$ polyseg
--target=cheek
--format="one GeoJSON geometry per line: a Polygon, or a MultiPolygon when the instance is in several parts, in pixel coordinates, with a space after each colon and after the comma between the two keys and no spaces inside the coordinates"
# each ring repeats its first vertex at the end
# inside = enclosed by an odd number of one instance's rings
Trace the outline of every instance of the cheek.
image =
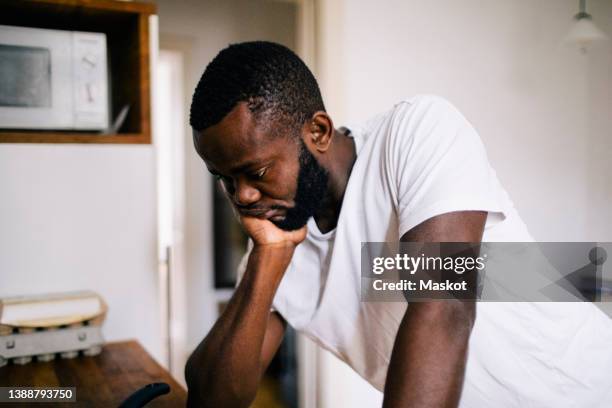
{"type": "Polygon", "coordinates": [[[286,164],[284,165],[279,165],[279,169],[275,171],[273,177],[267,182],[265,186],[262,186],[262,192],[271,197],[271,198],[288,201],[292,201],[295,197],[297,189],[297,178],[300,167],[292,164],[286,164]]]}

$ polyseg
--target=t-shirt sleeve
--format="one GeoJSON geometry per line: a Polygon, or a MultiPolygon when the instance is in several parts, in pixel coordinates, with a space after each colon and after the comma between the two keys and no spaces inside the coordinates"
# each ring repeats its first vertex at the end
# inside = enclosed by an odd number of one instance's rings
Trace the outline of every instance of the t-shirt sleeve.
{"type": "Polygon", "coordinates": [[[400,237],[412,228],[437,215],[456,211],[477,210],[489,212],[487,224],[502,221],[505,217],[496,176],[488,161],[485,149],[479,136],[473,127],[455,107],[442,98],[427,96],[400,103],[396,106],[388,143],[388,160],[390,164],[389,172],[395,185],[400,237]]]}

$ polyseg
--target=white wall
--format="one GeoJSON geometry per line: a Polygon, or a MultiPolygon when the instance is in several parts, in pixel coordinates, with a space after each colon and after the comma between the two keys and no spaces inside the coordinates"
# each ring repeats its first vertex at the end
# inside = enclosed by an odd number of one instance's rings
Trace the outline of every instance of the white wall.
{"type": "MultiPolygon", "coordinates": [[[[185,59],[185,111],[187,116],[193,91],[206,66],[219,51],[231,43],[252,40],[268,40],[278,42],[293,48],[296,36],[295,29],[296,10],[294,3],[263,0],[204,1],[194,0],[175,1],[169,0],[158,0],[161,48],[182,49],[185,59]]],[[[212,179],[194,149],[187,117],[185,117],[185,177],[186,227],[184,239],[187,282],[187,349],[192,351],[212,326],[217,317],[216,293],[213,286],[212,219],[212,179]]]]}
{"type": "MultiPolygon", "coordinates": [[[[612,159],[612,96],[612,45],[610,39],[604,46],[603,50],[591,53],[587,61],[588,67],[588,123],[589,137],[587,142],[589,146],[589,166],[590,188],[587,199],[589,203],[593,203],[593,211],[589,211],[588,226],[590,232],[591,227],[594,231],[589,233],[589,240],[591,235],[603,241],[612,241],[612,159]]],[[[595,16],[595,20],[612,40],[612,2],[608,0],[588,1],[590,12],[595,16]]]]}
{"type": "MultiPolygon", "coordinates": [[[[336,124],[363,119],[388,108],[402,98],[420,93],[435,93],[448,98],[460,108],[480,133],[498,175],[536,239],[543,241],[612,240],[612,190],[610,157],[612,152],[612,65],[611,43],[583,57],[578,51],[560,45],[570,26],[571,18],[577,11],[578,2],[573,0],[519,0],[509,1],[453,0],[407,1],[329,0],[319,3],[319,29],[318,72],[326,102],[336,124]]],[[[326,360],[329,370],[322,399],[325,406],[340,406],[345,399],[367,401],[353,406],[376,406],[376,396],[364,382],[344,368],[326,360]]],[[[608,0],[590,0],[587,6],[598,25],[612,37],[612,3],[608,0]]]]}
{"type": "Polygon", "coordinates": [[[7,296],[76,290],[94,290],[101,294],[110,307],[103,330],[106,340],[137,338],[156,359],[162,355],[157,293],[157,274],[154,155],[152,146],[105,145],[0,144],[0,296],[7,296]]]}
{"type": "MultiPolygon", "coordinates": [[[[603,187],[604,170],[594,171],[593,167],[603,165],[612,145],[610,134],[612,79],[610,44],[585,56],[560,45],[578,5],[574,0],[506,1],[449,0],[376,2],[353,0],[329,2],[337,9],[323,28],[332,32],[321,39],[323,58],[319,67],[326,95],[334,102],[330,107],[340,120],[358,120],[385,109],[402,98],[419,93],[435,93],[445,96],[457,105],[478,129],[500,178],[511,194],[520,212],[538,240],[566,240],[609,239],[610,218],[605,206],[612,195],[612,182],[603,187]],[[607,226],[600,222],[607,215],[607,226]]],[[[588,1],[589,8],[601,28],[612,35],[612,3],[604,0],[588,1]]]]}

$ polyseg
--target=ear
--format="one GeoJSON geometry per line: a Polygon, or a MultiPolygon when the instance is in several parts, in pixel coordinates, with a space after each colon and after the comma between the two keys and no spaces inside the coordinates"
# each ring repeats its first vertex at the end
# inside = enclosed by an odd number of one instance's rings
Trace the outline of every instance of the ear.
{"type": "Polygon", "coordinates": [[[309,123],[306,124],[307,144],[310,144],[313,149],[321,153],[322,153],[328,150],[330,146],[334,132],[333,122],[327,113],[323,111],[317,111],[312,117],[309,123]]]}

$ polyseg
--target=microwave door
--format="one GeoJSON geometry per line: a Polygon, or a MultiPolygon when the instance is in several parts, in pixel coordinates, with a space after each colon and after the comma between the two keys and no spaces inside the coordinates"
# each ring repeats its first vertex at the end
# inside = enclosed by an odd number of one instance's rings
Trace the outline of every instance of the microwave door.
{"type": "Polygon", "coordinates": [[[72,129],[73,123],[71,32],[7,26],[0,26],[0,128],[19,129],[72,129]]]}
{"type": "Polygon", "coordinates": [[[49,49],[38,47],[29,47],[0,44],[0,106],[8,107],[39,108],[51,108],[51,54],[49,49]]]}

